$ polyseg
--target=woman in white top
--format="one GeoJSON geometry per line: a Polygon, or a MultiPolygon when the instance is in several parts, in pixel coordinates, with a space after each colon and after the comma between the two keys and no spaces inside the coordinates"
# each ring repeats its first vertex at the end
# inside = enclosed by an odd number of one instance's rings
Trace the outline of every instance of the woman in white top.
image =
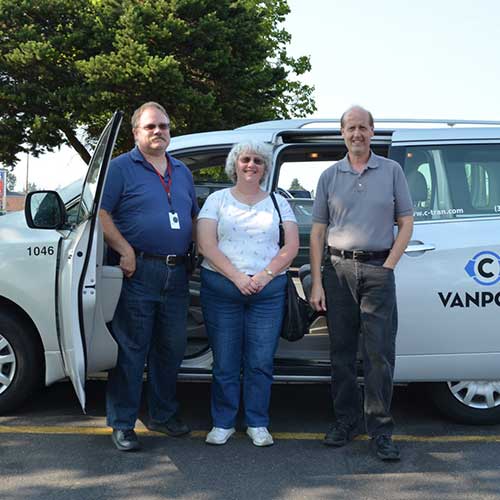
{"type": "Polygon", "coordinates": [[[299,243],[296,219],[288,203],[280,195],[275,195],[283,222],[285,246],[279,247],[279,217],[269,194],[261,188],[267,177],[272,159],[272,150],[268,145],[261,143],[239,143],[232,148],[226,162],[226,172],[236,185],[213,193],[207,199],[198,216],[198,246],[204,257],[201,273],[201,300],[205,324],[213,355],[213,378],[211,396],[212,430],[207,434],[206,443],[224,445],[233,433],[240,402],[240,375],[242,371],[244,413],[248,434],[256,446],[269,446],[274,442],[267,429],[274,356],[277,346],[285,307],[286,277],[284,273],[298,252],[299,243]]]}

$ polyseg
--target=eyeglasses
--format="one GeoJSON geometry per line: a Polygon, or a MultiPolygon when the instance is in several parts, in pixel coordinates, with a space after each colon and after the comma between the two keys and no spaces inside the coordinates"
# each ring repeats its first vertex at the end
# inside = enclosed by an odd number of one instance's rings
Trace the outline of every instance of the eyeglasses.
{"type": "Polygon", "coordinates": [[[147,131],[153,131],[157,128],[158,128],[162,131],[165,131],[170,129],[170,125],[169,123],[151,124],[148,124],[142,127],[141,128],[147,131]]]}
{"type": "Polygon", "coordinates": [[[247,164],[251,162],[249,161],[253,161],[254,164],[260,166],[264,165],[264,161],[261,157],[244,155],[239,157],[239,161],[244,164],[247,164]]]}

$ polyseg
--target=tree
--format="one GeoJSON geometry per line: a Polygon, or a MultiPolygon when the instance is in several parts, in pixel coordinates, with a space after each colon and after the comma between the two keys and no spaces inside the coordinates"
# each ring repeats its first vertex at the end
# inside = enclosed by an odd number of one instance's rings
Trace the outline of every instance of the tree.
{"type": "Polygon", "coordinates": [[[6,184],[7,190],[12,191],[14,192],[17,179],[14,173],[10,171],[7,171],[6,178],[6,184]]]}
{"type": "Polygon", "coordinates": [[[305,189],[300,183],[298,178],[294,178],[291,183],[289,189],[290,190],[305,190],[305,189]]]}
{"type": "MultiPolygon", "coordinates": [[[[291,58],[286,51],[291,36],[280,26],[289,10],[286,0],[0,0],[0,133],[3,139],[0,145],[0,162],[15,164],[17,153],[28,152],[34,156],[63,144],[71,144],[86,162],[89,158],[86,146],[94,141],[112,112],[117,108],[124,109],[127,119],[140,102],[155,100],[164,104],[171,115],[172,129],[175,134],[235,127],[254,121],[307,115],[315,110],[311,87],[294,79],[310,70],[308,57],[291,58]]],[[[118,150],[129,149],[133,143],[131,134],[120,136],[118,150]]]]}
{"type": "Polygon", "coordinates": [[[29,181],[26,192],[28,193],[34,191],[38,190],[36,183],[30,182],[29,181]]]}

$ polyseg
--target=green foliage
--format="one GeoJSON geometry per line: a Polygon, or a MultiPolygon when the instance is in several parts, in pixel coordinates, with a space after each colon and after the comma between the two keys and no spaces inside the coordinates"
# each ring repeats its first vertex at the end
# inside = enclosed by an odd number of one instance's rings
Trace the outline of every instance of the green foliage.
{"type": "Polygon", "coordinates": [[[291,183],[289,189],[290,190],[305,190],[305,188],[301,185],[299,180],[298,178],[294,178],[291,183]]]}
{"type": "Polygon", "coordinates": [[[27,192],[30,192],[38,190],[36,183],[30,182],[28,183],[27,192]]]}
{"type": "Polygon", "coordinates": [[[224,166],[216,166],[195,170],[191,173],[193,173],[193,177],[196,183],[199,184],[204,182],[206,183],[223,184],[225,183],[232,184],[232,182],[225,173],[224,166]]]}
{"type": "Polygon", "coordinates": [[[10,191],[14,191],[17,179],[15,174],[12,173],[14,172],[8,171],[7,170],[6,179],[6,185],[8,190],[10,191]]]}
{"type": "MultiPolygon", "coordinates": [[[[290,58],[285,51],[291,37],[281,26],[289,9],[285,0],[0,0],[0,135],[0,162],[13,165],[19,152],[27,151],[36,156],[61,144],[71,144],[84,159],[88,159],[84,146],[76,135],[83,130],[89,142],[93,142],[112,112],[118,108],[124,110],[127,117],[144,101],[154,100],[163,104],[171,116],[173,133],[177,135],[199,131],[230,128],[257,121],[307,115],[315,110],[312,88],[293,79],[310,70],[308,57],[290,58]]],[[[132,135],[121,134],[118,150],[132,147],[132,135]]]]}

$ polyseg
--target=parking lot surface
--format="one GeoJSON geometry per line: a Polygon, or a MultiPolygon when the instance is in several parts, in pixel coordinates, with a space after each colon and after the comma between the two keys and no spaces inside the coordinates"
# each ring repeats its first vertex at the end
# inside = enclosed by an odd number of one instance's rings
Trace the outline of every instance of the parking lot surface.
{"type": "Polygon", "coordinates": [[[431,407],[423,391],[404,387],[396,389],[393,407],[397,424],[395,437],[402,449],[402,461],[398,463],[382,463],[371,454],[367,437],[361,436],[344,448],[334,449],[323,446],[321,440],[332,417],[328,385],[276,385],[273,390],[271,430],[275,438],[275,446],[263,449],[254,447],[246,436],[241,422],[236,435],[224,447],[205,446],[204,437],[210,427],[209,404],[209,385],[205,383],[185,383],[178,385],[183,417],[194,430],[188,438],[171,438],[147,431],[142,422],[138,422],[137,430],[144,448],[138,453],[120,453],[112,446],[109,428],[105,426],[104,382],[90,382],[87,387],[88,401],[86,415],[82,414],[69,383],[60,383],[42,391],[21,411],[0,417],[0,496],[1,500],[42,499],[204,499],[424,499],[500,499],[500,426],[476,427],[458,425],[444,419],[431,407]]]}

